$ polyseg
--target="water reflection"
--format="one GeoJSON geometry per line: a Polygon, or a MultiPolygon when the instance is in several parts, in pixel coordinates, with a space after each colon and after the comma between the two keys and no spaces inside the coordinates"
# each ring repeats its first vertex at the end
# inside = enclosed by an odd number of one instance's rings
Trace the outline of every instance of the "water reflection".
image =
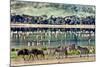
{"type": "Polygon", "coordinates": [[[72,30],[68,31],[64,31],[58,30],[54,31],[48,30],[44,31],[46,30],[39,30],[39,29],[36,31],[23,31],[25,32],[21,31],[11,31],[11,47],[15,47],[30,46],[49,46],[53,47],[61,45],[68,45],[72,44],[81,45],[95,45],[95,32],[93,31],[84,31],[86,30],[80,31],[70,31],[72,30]]]}

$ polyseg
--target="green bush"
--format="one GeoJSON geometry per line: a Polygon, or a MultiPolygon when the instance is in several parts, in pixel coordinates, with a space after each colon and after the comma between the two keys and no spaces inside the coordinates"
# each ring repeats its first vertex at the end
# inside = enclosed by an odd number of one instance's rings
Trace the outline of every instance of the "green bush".
{"type": "Polygon", "coordinates": [[[16,49],[15,48],[11,48],[11,50],[13,53],[16,49]]]}
{"type": "Polygon", "coordinates": [[[47,48],[45,47],[43,48],[41,49],[43,50],[47,50],[47,48]]]}
{"type": "Polygon", "coordinates": [[[69,52],[65,51],[65,55],[68,55],[68,53],[69,52]]]}
{"type": "Polygon", "coordinates": [[[70,55],[79,55],[81,53],[77,50],[72,50],[67,53],[70,55]]]}

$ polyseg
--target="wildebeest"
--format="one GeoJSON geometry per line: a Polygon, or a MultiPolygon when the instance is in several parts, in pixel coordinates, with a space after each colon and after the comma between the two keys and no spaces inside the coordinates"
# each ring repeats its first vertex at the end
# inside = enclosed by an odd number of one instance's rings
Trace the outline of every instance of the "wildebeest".
{"type": "Polygon", "coordinates": [[[26,60],[25,57],[25,56],[29,56],[30,55],[30,51],[27,49],[22,49],[17,52],[17,56],[23,56],[23,59],[26,60]]]}
{"type": "Polygon", "coordinates": [[[14,23],[26,23],[39,24],[59,24],[57,25],[62,24],[66,24],[73,25],[80,24],[81,21],[81,25],[82,24],[95,25],[95,17],[94,16],[80,17],[73,15],[74,16],[70,16],[60,17],[62,16],[57,17],[52,15],[49,17],[47,15],[39,16],[33,16],[22,14],[24,15],[11,15],[11,22],[14,23]],[[80,19],[81,19],[81,20],[80,21],[80,19]]]}
{"type": "Polygon", "coordinates": [[[34,56],[33,60],[36,56],[37,59],[40,59],[38,57],[40,54],[42,58],[46,58],[45,57],[43,50],[34,49],[33,48],[30,52],[33,58],[33,56],[34,56]]]}
{"type": "Polygon", "coordinates": [[[89,52],[89,49],[85,47],[83,47],[77,46],[77,50],[78,49],[80,53],[80,57],[82,57],[82,54],[87,56],[88,58],[89,54],[88,56],[89,52]]]}
{"type": "Polygon", "coordinates": [[[34,60],[35,56],[38,60],[38,56],[41,55],[41,57],[45,58],[45,56],[43,50],[33,49],[32,50],[26,49],[22,49],[18,51],[17,54],[19,56],[23,56],[24,60],[26,60],[25,56],[28,56],[29,57],[28,60],[31,59],[31,56],[34,60]]]}
{"type": "Polygon", "coordinates": [[[34,49],[31,50],[27,49],[22,49],[17,52],[17,56],[23,56],[23,59],[26,60],[25,56],[28,56],[28,60],[32,59],[31,58],[31,56],[33,60],[36,56],[37,60],[39,55],[41,55],[44,59],[45,57],[44,52],[42,50],[34,49]]]}

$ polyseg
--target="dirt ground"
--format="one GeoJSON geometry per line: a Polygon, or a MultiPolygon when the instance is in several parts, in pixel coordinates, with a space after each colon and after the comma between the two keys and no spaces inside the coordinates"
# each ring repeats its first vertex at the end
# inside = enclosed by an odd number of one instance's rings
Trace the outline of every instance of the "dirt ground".
{"type": "Polygon", "coordinates": [[[95,57],[96,56],[92,55],[88,57],[82,57],[80,58],[79,56],[73,57],[64,58],[56,59],[47,59],[39,60],[35,60],[25,61],[21,59],[19,60],[15,60],[11,59],[11,66],[15,66],[26,65],[36,65],[49,64],[55,64],[59,63],[57,64],[62,63],[71,63],[84,62],[91,62],[95,61],[95,57]]]}

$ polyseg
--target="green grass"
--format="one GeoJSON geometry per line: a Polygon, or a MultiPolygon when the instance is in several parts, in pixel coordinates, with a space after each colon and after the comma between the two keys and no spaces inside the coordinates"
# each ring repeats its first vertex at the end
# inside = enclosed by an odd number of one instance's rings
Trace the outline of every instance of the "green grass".
{"type": "Polygon", "coordinates": [[[17,55],[16,51],[12,52],[11,51],[11,56],[9,57],[13,58],[16,58],[17,56],[17,55]]]}

